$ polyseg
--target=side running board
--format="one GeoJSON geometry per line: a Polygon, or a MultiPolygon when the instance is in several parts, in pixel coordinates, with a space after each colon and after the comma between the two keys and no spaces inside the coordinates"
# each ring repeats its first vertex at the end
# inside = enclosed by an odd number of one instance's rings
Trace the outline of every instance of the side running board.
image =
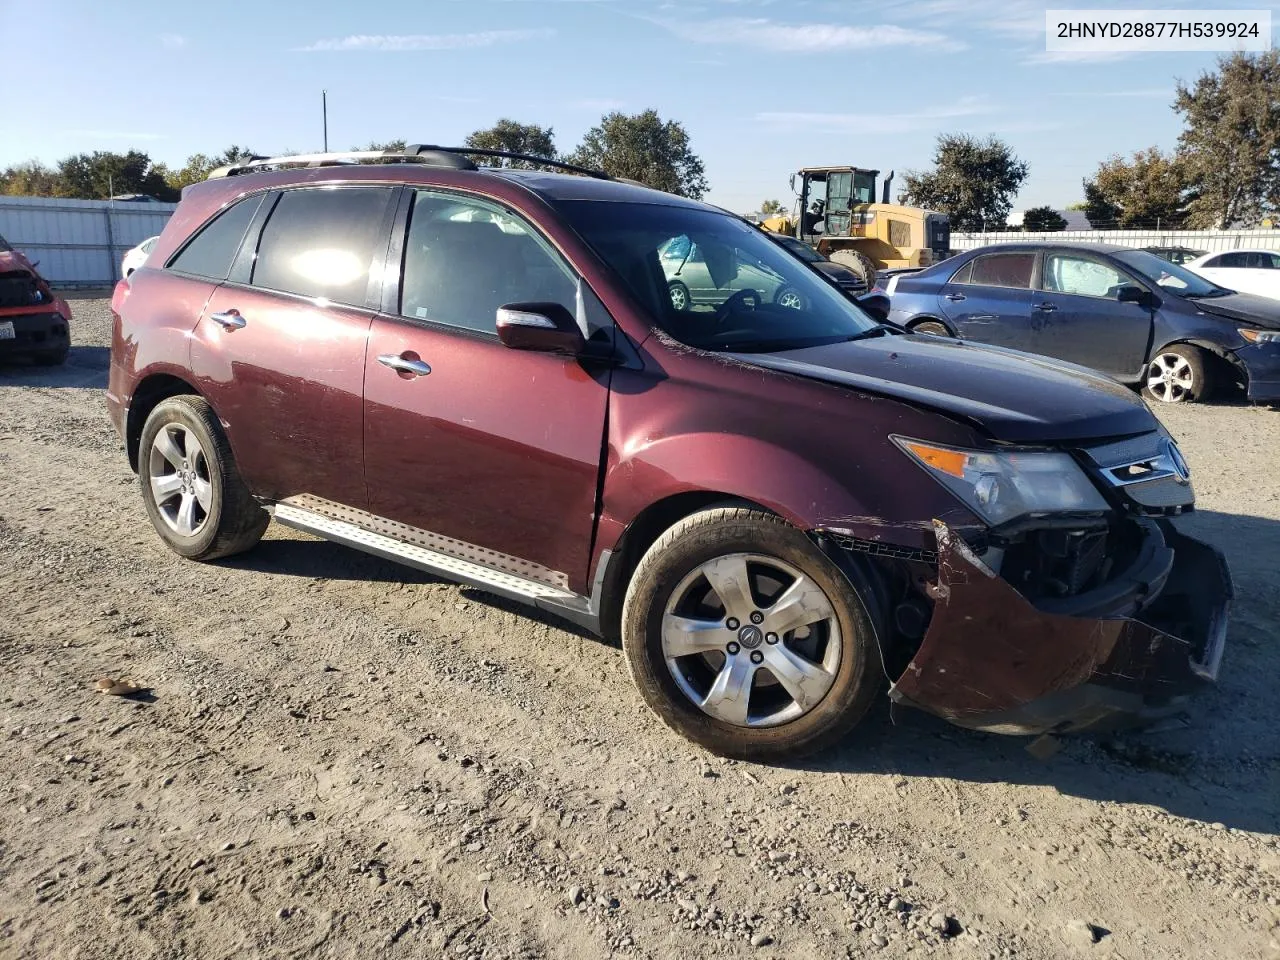
{"type": "Polygon", "coordinates": [[[420,545],[410,543],[289,503],[279,503],[268,507],[277,521],[286,526],[315,535],[327,540],[418,569],[510,599],[529,604],[554,612],[594,631],[598,629],[596,613],[589,600],[567,589],[529,579],[420,545]]]}

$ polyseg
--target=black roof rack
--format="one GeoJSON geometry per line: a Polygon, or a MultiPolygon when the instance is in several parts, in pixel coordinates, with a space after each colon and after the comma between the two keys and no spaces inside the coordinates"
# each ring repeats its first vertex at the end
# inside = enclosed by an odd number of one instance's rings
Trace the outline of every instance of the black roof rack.
{"type": "MultiPolygon", "coordinates": [[[[473,156],[512,159],[604,180],[618,180],[602,171],[540,156],[515,152],[468,147],[447,147],[425,144],[411,144],[400,150],[370,151],[350,151],[275,157],[254,156],[214,170],[208,175],[208,179],[232,176],[290,166],[315,167],[351,164],[386,163],[418,163],[455,169],[474,170],[481,168],[468,157],[473,156]]],[[[631,183],[636,181],[622,180],[631,183]]]]}

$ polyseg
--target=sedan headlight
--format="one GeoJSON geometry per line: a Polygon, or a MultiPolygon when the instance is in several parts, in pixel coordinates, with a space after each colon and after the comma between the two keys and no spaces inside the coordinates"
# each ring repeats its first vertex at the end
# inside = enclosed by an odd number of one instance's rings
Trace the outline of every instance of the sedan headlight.
{"type": "Polygon", "coordinates": [[[1013,451],[991,452],[944,447],[894,435],[892,440],[931,475],[992,526],[998,526],[1020,517],[1073,512],[1106,512],[1109,504],[1069,454],[1052,451],[1013,451]]]}
{"type": "Polygon", "coordinates": [[[1280,343],[1280,331],[1274,330],[1261,330],[1253,328],[1238,328],[1238,332],[1247,342],[1254,343],[1280,343]]]}

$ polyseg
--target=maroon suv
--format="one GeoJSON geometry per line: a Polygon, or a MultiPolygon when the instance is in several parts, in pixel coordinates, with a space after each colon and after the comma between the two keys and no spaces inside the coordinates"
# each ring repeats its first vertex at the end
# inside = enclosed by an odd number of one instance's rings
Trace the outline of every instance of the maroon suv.
{"type": "Polygon", "coordinates": [[[796,756],[836,741],[860,720],[888,675],[891,698],[974,728],[1011,732],[1081,729],[1170,711],[1219,670],[1231,584],[1220,553],[1179,533],[1169,518],[1194,505],[1186,465],[1169,434],[1130,391],[1082,368],[878,325],[808,266],[747,223],[721,210],[597,174],[478,168],[459,152],[415,147],[399,154],[255,161],[188,189],[146,264],[117,288],[108,401],[157,533],[181,556],[208,561],[253,548],[270,519],[551,611],[604,636],[619,636],[642,697],[676,731],[718,753],[763,760],[796,756]],[[698,246],[721,298],[678,310],[670,298],[658,251],[680,237],[698,246]],[[798,295],[785,307],[741,282],[741,274],[781,277],[798,295]]]}

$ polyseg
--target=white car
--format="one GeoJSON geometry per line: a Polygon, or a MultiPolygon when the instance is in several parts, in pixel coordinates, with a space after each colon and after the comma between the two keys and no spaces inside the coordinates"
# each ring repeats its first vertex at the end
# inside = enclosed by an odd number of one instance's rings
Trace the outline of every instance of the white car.
{"type": "Polygon", "coordinates": [[[1271,298],[1280,299],[1280,254],[1274,251],[1250,249],[1206,254],[1183,264],[1188,269],[1219,285],[1237,291],[1271,298]]]}
{"type": "Polygon", "coordinates": [[[149,254],[156,244],[160,237],[154,236],[145,240],[128,251],[122,259],[122,276],[127,279],[136,269],[144,264],[149,254]]]}

